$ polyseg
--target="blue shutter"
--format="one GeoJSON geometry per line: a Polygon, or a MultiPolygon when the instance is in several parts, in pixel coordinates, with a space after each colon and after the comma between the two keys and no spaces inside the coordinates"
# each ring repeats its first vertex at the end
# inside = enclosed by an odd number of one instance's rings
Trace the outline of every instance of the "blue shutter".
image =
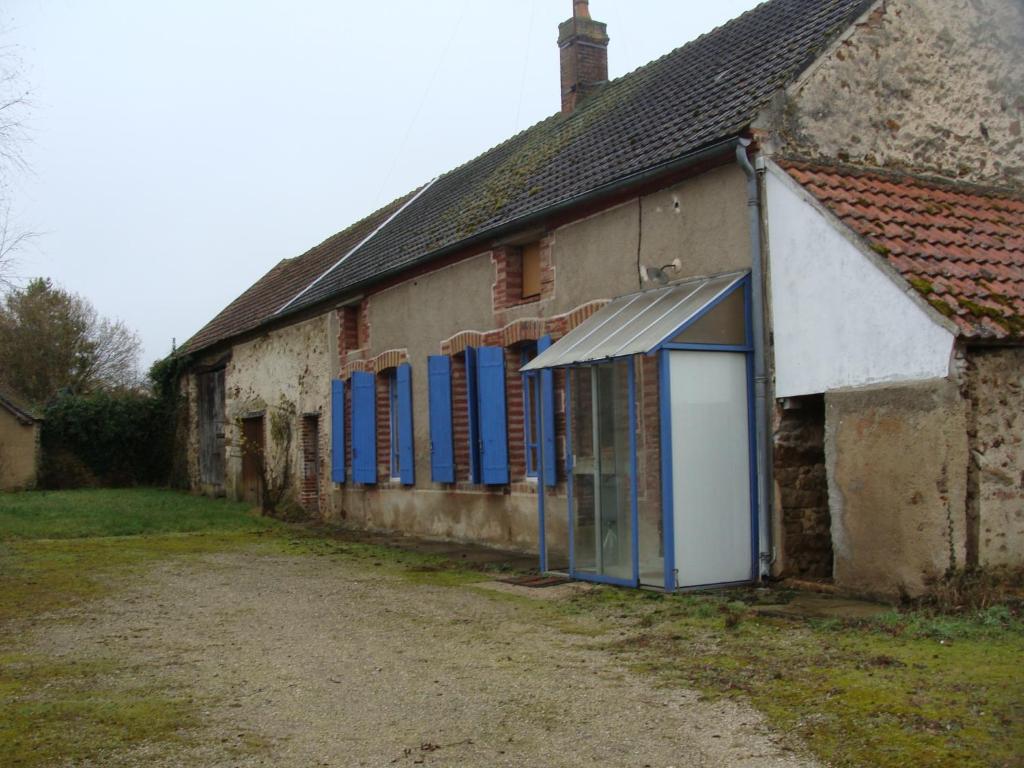
{"type": "MultiPolygon", "coordinates": [[[[541,420],[541,437],[540,444],[542,455],[543,481],[545,485],[552,486],[557,484],[556,461],[556,447],[554,413],[554,393],[553,370],[543,368],[540,372],[540,401],[539,408],[541,420]]],[[[538,355],[551,346],[553,342],[549,334],[540,338],[537,343],[538,355]]]]}
{"type": "Polygon", "coordinates": [[[502,485],[509,483],[505,388],[505,368],[504,349],[496,347],[482,347],[477,350],[477,368],[481,462],[483,483],[489,485],[502,485]]]}
{"type": "Polygon", "coordinates": [[[353,481],[372,485],[377,482],[376,431],[376,378],[374,374],[366,372],[354,372],[351,377],[353,466],[353,481]]]}
{"type": "Polygon", "coordinates": [[[411,366],[407,363],[398,366],[396,371],[399,463],[400,467],[399,476],[403,485],[411,485],[415,484],[414,463],[414,444],[412,402],[411,379],[411,366]]]}
{"type": "Polygon", "coordinates": [[[346,479],[345,454],[345,382],[341,380],[332,380],[331,405],[331,422],[332,426],[331,439],[331,478],[334,483],[345,483],[346,479]]]}
{"type": "Polygon", "coordinates": [[[481,456],[477,377],[477,364],[476,349],[468,346],[465,350],[466,386],[468,418],[469,462],[470,468],[470,482],[474,484],[480,484],[482,480],[480,454],[481,456]]]}
{"type": "Polygon", "coordinates": [[[430,437],[431,443],[431,477],[434,482],[443,483],[453,483],[455,479],[453,433],[451,376],[451,362],[448,356],[428,356],[428,365],[430,437]]]}

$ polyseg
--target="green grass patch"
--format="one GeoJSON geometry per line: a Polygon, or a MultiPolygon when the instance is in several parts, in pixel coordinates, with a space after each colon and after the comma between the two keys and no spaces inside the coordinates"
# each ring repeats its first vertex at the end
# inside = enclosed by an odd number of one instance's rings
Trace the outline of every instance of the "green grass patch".
{"type": "Polygon", "coordinates": [[[8,766],[37,766],[76,763],[145,742],[179,742],[185,730],[196,725],[196,715],[188,698],[159,687],[139,683],[111,660],[91,660],[87,662],[57,662],[37,655],[5,654],[0,657],[0,762],[8,766]]]}
{"type": "Polygon", "coordinates": [[[197,721],[195,701],[171,689],[147,670],[126,670],[111,659],[53,657],[23,646],[26,629],[42,633],[56,611],[107,595],[143,576],[148,568],[161,561],[239,549],[277,553],[286,551],[283,525],[251,513],[247,506],[162,490],[118,490],[21,493],[0,495],[0,680],[0,766],[42,766],[92,760],[101,764],[106,754],[144,744],[176,744],[197,721]]]}
{"type": "Polygon", "coordinates": [[[748,610],[746,595],[691,595],[658,598],[621,590],[604,589],[577,597],[565,609],[569,615],[597,617],[629,627],[628,636],[601,643],[635,668],[654,675],[661,682],[696,687],[709,697],[741,697],[755,704],[781,732],[795,736],[830,766],[1021,766],[1024,753],[1024,678],[1019,661],[1024,657],[1024,622],[1001,605],[956,618],[917,612],[886,614],[872,621],[851,622],[832,620],[802,622],[756,616],[748,610]]]}
{"type": "Polygon", "coordinates": [[[40,491],[0,494],[0,540],[52,538],[72,538],[151,535],[166,533],[261,530],[268,526],[268,520],[253,513],[249,505],[205,498],[162,489],[138,488],[65,491],[40,491]]]}

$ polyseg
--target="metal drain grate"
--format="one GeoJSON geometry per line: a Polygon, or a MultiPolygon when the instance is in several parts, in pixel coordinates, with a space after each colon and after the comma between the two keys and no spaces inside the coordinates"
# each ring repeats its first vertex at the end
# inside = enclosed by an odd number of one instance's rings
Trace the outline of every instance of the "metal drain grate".
{"type": "Polygon", "coordinates": [[[540,575],[532,575],[528,576],[521,576],[498,580],[502,583],[531,588],[540,588],[556,586],[569,583],[570,579],[564,577],[540,575]]]}

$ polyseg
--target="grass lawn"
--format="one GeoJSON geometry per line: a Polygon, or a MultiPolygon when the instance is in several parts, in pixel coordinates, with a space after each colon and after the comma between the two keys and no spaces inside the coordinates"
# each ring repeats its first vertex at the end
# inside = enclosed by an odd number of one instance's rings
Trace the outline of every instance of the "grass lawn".
{"type": "Polygon", "coordinates": [[[174,742],[196,719],[199,704],[187,692],[139,681],[147,678],[123,667],[116,655],[72,662],[23,646],[19,640],[49,612],[108,595],[156,561],[239,547],[265,547],[278,541],[282,526],[252,513],[248,506],[155,489],[134,489],[0,494],[0,766],[44,766],[89,759],[99,760],[109,751],[150,742],[174,742]]]}
{"type": "MultiPolygon", "coordinates": [[[[531,619],[585,637],[658,685],[684,685],[711,697],[736,697],[752,702],[796,746],[804,743],[829,766],[1024,766],[1024,620],[1002,605],[968,616],[949,617],[921,612],[893,613],[865,622],[798,622],[753,616],[748,607],[756,592],[673,596],[600,587],[565,601],[547,601],[493,594],[493,599],[520,600],[531,619]]],[[[420,582],[468,590],[482,575],[432,557],[333,539],[263,518],[243,505],[160,490],[136,489],[0,495],[0,766],[38,766],[89,760],[101,765],[108,750],[149,743],[172,745],[199,719],[203,704],[190,693],[160,683],[156,672],[125,669],[116,656],[70,662],[22,642],[35,629],[44,631],[53,611],[112,595],[157,562],[231,550],[311,556],[354,558],[405,575],[413,589],[420,582]]]]}
{"type": "Polygon", "coordinates": [[[249,505],[208,499],[159,489],[105,489],[70,491],[43,491],[0,495],[0,540],[25,539],[56,539],[224,531],[249,531],[267,527],[266,521],[251,516],[249,505]]]}
{"type": "Polygon", "coordinates": [[[752,702],[779,731],[806,745],[828,766],[920,766],[939,767],[1024,766],[1024,620],[1001,605],[970,616],[953,617],[894,611],[866,621],[796,621],[755,616],[746,601],[754,600],[754,592],[669,597],[621,590],[602,590],[577,597],[564,611],[600,623],[619,619],[633,630],[604,644],[626,663],[660,683],[696,687],[709,697],[736,697],[752,702]]]}

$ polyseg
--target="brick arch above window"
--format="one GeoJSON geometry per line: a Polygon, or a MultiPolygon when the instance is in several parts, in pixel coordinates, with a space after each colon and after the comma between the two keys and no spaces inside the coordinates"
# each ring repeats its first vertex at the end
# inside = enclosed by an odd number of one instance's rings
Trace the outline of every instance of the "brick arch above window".
{"type": "Polygon", "coordinates": [[[468,347],[494,346],[511,347],[526,341],[536,341],[546,334],[556,340],[571,331],[607,304],[609,300],[595,300],[579,306],[569,312],[549,318],[520,318],[498,329],[489,331],[463,330],[440,343],[440,353],[446,355],[460,355],[468,347]]]}
{"type": "Polygon", "coordinates": [[[370,359],[352,361],[342,367],[339,378],[343,380],[350,378],[352,373],[356,371],[379,373],[409,362],[408,349],[393,349],[385,351],[370,359]]]}

